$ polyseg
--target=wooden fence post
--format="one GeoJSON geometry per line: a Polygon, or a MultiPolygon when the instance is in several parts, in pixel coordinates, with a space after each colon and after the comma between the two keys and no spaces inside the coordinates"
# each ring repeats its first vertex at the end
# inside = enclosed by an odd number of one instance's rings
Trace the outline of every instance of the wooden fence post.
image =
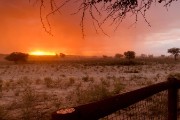
{"type": "Polygon", "coordinates": [[[171,76],[168,78],[169,87],[170,86],[168,90],[168,120],[177,120],[177,110],[178,96],[178,83],[177,79],[171,76]]]}

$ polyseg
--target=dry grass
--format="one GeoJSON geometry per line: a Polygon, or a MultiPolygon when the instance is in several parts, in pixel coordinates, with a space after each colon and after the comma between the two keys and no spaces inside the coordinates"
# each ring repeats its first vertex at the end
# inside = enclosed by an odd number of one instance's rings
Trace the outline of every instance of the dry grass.
{"type": "Polygon", "coordinates": [[[128,64],[124,61],[112,61],[108,59],[107,61],[103,60],[78,61],[56,62],[37,62],[32,63],[15,65],[13,64],[0,64],[0,107],[0,119],[11,119],[34,120],[44,120],[49,119],[52,112],[59,108],[70,106],[73,106],[99,100],[117,94],[124,92],[130,91],[141,87],[150,85],[158,82],[165,81],[167,76],[172,72],[180,72],[180,62],[164,61],[160,60],[158,61],[152,60],[148,60],[144,62],[141,60],[134,62],[133,65],[128,64]]]}

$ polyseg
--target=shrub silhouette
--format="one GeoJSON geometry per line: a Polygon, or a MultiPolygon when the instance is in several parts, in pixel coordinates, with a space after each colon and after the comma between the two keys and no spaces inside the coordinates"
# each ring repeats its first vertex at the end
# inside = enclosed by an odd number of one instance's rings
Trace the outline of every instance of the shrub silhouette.
{"type": "Polygon", "coordinates": [[[125,59],[126,57],[129,61],[130,60],[135,58],[135,52],[133,51],[126,51],[128,52],[124,52],[125,59]]]}
{"type": "Polygon", "coordinates": [[[59,54],[61,58],[65,58],[66,55],[63,53],[61,53],[59,54]]]}
{"type": "Polygon", "coordinates": [[[117,55],[116,53],[114,57],[119,59],[120,58],[124,57],[123,56],[122,54],[117,53],[117,55]]]}
{"type": "Polygon", "coordinates": [[[28,57],[28,54],[19,52],[14,52],[5,57],[6,60],[10,61],[14,61],[15,63],[20,62],[26,62],[28,57]]]}

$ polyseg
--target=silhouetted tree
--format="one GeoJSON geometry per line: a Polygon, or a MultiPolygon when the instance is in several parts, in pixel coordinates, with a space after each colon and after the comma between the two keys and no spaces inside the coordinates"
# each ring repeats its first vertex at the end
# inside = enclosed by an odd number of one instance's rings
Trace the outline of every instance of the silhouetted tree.
{"type": "Polygon", "coordinates": [[[124,52],[125,59],[126,57],[129,61],[130,60],[135,58],[135,52],[133,51],[126,51],[128,52],[124,52]]]}
{"type": "Polygon", "coordinates": [[[120,23],[125,19],[128,14],[134,15],[135,17],[135,24],[138,20],[138,16],[142,16],[145,20],[148,25],[150,26],[149,22],[146,19],[146,12],[150,9],[153,4],[151,3],[161,3],[166,7],[170,6],[172,2],[177,1],[179,0],[78,0],[78,2],[74,2],[77,0],[63,0],[59,1],[53,0],[30,0],[28,1],[33,1],[40,2],[40,12],[40,16],[43,27],[45,31],[51,34],[51,28],[49,22],[49,17],[54,14],[59,12],[60,13],[61,8],[68,4],[72,7],[72,4],[76,4],[78,7],[77,8],[77,12],[74,13],[81,13],[81,20],[80,24],[82,29],[81,28],[84,37],[84,24],[85,18],[88,14],[92,19],[94,26],[95,26],[99,27],[102,32],[104,33],[103,29],[101,28],[102,24],[106,22],[108,19],[112,20],[112,23],[116,23],[117,27],[116,28],[118,27],[119,23],[120,23]],[[42,15],[44,8],[48,8],[49,12],[44,16],[42,15]],[[98,19],[100,15],[102,19],[98,19]],[[47,22],[44,21],[45,18],[47,22]],[[44,24],[47,23],[47,26],[44,24]]]}
{"type": "Polygon", "coordinates": [[[28,57],[28,54],[19,52],[14,52],[4,58],[9,61],[14,61],[15,63],[20,62],[26,62],[28,57]]]}
{"type": "Polygon", "coordinates": [[[168,48],[168,53],[172,53],[170,54],[174,55],[175,62],[177,60],[177,56],[178,56],[180,52],[180,48],[170,48],[169,50],[168,48]]]}
{"type": "Polygon", "coordinates": [[[155,56],[153,54],[149,54],[148,57],[149,58],[153,58],[155,56]]]}
{"type": "Polygon", "coordinates": [[[123,55],[118,53],[116,55],[115,53],[115,58],[119,58],[118,59],[123,57],[123,55]]]}
{"type": "Polygon", "coordinates": [[[163,58],[167,57],[164,55],[159,56],[162,58],[163,58]]]}
{"type": "Polygon", "coordinates": [[[60,53],[60,57],[63,58],[65,58],[66,55],[64,53],[60,53]]]}
{"type": "Polygon", "coordinates": [[[105,59],[109,57],[106,55],[101,56],[105,59]]]}
{"type": "Polygon", "coordinates": [[[142,58],[146,58],[148,56],[145,54],[141,54],[140,57],[142,58]]]}

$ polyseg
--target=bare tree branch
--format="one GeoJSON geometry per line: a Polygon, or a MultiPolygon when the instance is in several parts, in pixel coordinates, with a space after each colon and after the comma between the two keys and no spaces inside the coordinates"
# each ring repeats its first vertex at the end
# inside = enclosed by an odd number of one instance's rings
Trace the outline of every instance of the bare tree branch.
{"type": "MultiPolygon", "coordinates": [[[[73,13],[75,14],[82,12],[81,13],[81,19],[80,23],[83,39],[85,36],[85,17],[89,15],[92,19],[93,23],[94,28],[95,26],[95,31],[98,33],[96,26],[100,29],[103,34],[107,35],[104,31],[102,27],[103,23],[104,25],[106,21],[112,21],[111,25],[112,24],[116,24],[115,30],[119,27],[120,23],[128,16],[131,14],[131,16],[135,16],[135,21],[132,25],[137,24],[138,20],[140,14],[144,19],[148,26],[151,26],[147,19],[146,18],[146,12],[151,8],[152,4],[153,3],[157,3],[161,4],[161,3],[165,6],[163,7],[168,7],[170,6],[172,2],[176,1],[178,0],[157,0],[159,1],[153,0],[62,0],[62,2],[61,3],[56,1],[57,0],[50,0],[49,1],[49,4],[43,4],[49,0],[47,0],[35,0],[35,2],[41,1],[40,2],[40,16],[42,25],[44,29],[48,34],[52,35],[51,30],[51,26],[48,18],[52,15],[58,12],[61,13],[60,11],[62,7],[63,7],[72,1],[73,2],[79,2],[79,8],[77,5],[77,12],[73,13]],[[50,11],[45,15],[45,21],[44,20],[44,16],[42,14],[43,8],[48,5],[49,5],[50,11]],[[44,25],[46,20],[47,25],[44,25]],[[99,17],[103,18],[104,19],[99,19],[99,17]]],[[[30,3],[33,0],[29,0],[30,3]]]]}

